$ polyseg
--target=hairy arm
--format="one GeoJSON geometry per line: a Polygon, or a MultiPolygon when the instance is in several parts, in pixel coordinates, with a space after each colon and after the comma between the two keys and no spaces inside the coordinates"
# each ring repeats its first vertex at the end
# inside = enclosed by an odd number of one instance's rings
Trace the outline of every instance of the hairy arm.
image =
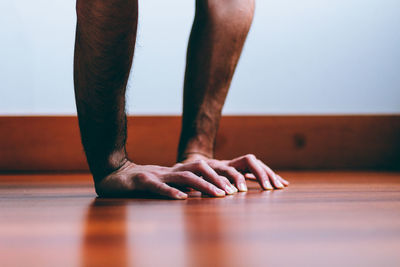
{"type": "Polygon", "coordinates": [[[222,109],[230,86],[231,81],[252,21],[254,10],[254,0],[232,1],[209,0],[211,1],[197,1],[195,17],[188,46],[185,77],[182,129],[178,151],[178,161],[184,160],[188,154],[198,153],[208,157],[212,157],[214,144],[222,109]]]}
{"type": "Polygon", "coordinates": [[[196,12],[188,47],[184,91],[184,98],[182,126],[177,158],[178,162],[189,162],[194,160],[203,159],[215,170],[220,174],[226,176],[241,191],[247,191],[244,174],[248,177],[256,178],[264,189],[282,188],[289,183],[274,172],[267,166],[253,155],[245,155],[232,160],[213,160],[214,145],[222,110],[229,88],[230,84],[252,21],[254,10],[254,0],[226,1],[211,0],[209,1],[197,1],[196,12]]]}
{"type": "Polygon", "coordinates": [[[108,174],[120,168],[128,160],[125,149],[126,133],[125,98],[126,85],[132,61],[136,35],[137,5],[132,1],[125,5],[122,1],[93,1],[89,4],[86,0],[77,0],[77,22],[74,67],[74,73],[75,95],[82,141],[90,169],[96,182],[100,180],[108,174]],[[119,15],[117,19],[114,14],[119,15]]]}
{"type": "Polygon", "coordinates": [[[125,110],[125,92],[133,57],[136,37],[138,6],[137,1],[113,0],[77,0],[77,22],[74,67],[74,75],[75,95],[82,141],[89,166],[94,179],[96,191],[99,196],[108,197],[162,196],[174,199],[186,199],[188,195],[177,188],[192,188],[211,196],[222,196],[235,192],[228,180],[217,173],[202,160],[167,167],[152,165],[141,165],[135,164],[128,159],[125,147],[127,132],[127,125],[125,110]]]}

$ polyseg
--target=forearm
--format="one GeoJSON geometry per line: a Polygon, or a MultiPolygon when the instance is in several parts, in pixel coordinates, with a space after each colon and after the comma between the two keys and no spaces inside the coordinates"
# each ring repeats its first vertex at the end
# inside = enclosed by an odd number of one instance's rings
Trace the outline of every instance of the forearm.
{"type": "Polygon", "coordinates": [[[74,67],[74,73],[75,95],[82,141],[89,166],[95,180],[99,180],[106,175],[120,167],[126,160],[125,142],[126,136],[125,92],[133,55],[136,31],[137,6],[133,2],[117,1],[103,1],[99,0],[93,1],[77,0],[77,22],[74,67]]]}
{"type": "Polygon", "coordinates": [[[222,110],[236,66],[252,21],[254,10],[254,1],[248,1],[232,1],[228,3],[219,1],[207,5],[201,1],[197,1],[196,14],[188,46],[186,71],[185,76],[182,127],[178,151],[178,161],[183,160],[189,154],[195,152],[212,158],[214,145],[222,110]]]}

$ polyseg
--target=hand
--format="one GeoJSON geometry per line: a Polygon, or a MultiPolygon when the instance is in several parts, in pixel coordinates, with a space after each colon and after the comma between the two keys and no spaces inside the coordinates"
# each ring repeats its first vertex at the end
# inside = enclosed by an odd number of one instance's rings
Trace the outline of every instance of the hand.
{"type": "Polygon", "coordinates": [[[119,169],[108,175],[100,181],[95,183],[96,192],[99,196],[106,197],[131,197],[147,195],[152,195],[163,196],[174,199],[185,199],[189,196],[177,188],[192,188],[210,196],[219,197],[237,192],[236,188],[230,183],[228,179],[217,174],[211,167],[206,164],[204,160],[197,160],[189,163],[178,163],[172,167],[167,167],[152,165],[137,165],[127,160],[119,169]]]}
{"type": "Polygon", "coordinates": [[[269,168],[268,166],[251,154],[246,155],[230,160],[222,160],[210,159],[201,154],[195,153],[190,153],[182,163],[186,163],[198,160],[203,160],[219,174],[228,178],[231,182],[235,184],[239,191],[247,191],[247,188],[245,178],[252,179],[256,179],[260,184],[262,188],[266,190],[278,189],[282,189],[290,183],[284,179],[269,168]]]}

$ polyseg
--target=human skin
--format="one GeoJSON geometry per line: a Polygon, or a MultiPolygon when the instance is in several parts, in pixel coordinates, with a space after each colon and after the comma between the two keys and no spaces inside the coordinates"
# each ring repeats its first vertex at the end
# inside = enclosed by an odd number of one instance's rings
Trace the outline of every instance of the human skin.
{"type": "Polygon", "coordinates": [[[263,189],[283,188],[289,184],[286,180],[276,174],[266,165],[251,154],[239,157],[232,160],[219,160],[213,159],[215,139],[223,107],[232,79],[238,61],[253,19],[255,4],[254,0],[217,0],[213,1],[196,1],[196,13],[189,41],[186,66],[184,89],[184,99],[181,135],[178,150],[178,161],[187,162],[198,160],[204,160],[218,173],[226,177],[241,191],[247,191],[245,179],[242,173],[252,173],[252,175],[246,174],[248,178],[256,178],[263,189]]]}
{"type": "Polygon", "coordinates": [[[184,199],[188,197],[180,188],[192,188],[210,196],[218,197],[237,192],[236,187],[245,192],[244,173],[258,179],[264,189],[272,189],[266,184],[271,182],[277,188],[282,188],[288,183],[271,171],[264,168],[267,166],[250,154],[230,161],[220,161],[211,158],[222,107],[253,16],[254,6],[253,1],[216,0],[210,1],[197,0],[196,13],[188,49],[187,69],[185,77],[183,124],[178,156],[180,162],[171,167],[151,165],[138,165],[129,160],[125,147],[127,133],[125,105],[125,93],[135,47],[138,13],[138,1],[114,0],[77,0],[77,21],[74,66],[74,75],[75,95],[82,141],[90,170],[93,176],[97,195],[104,197],[133,197],[145,194],[152,196],[162,196],[174,199],[184,199]]]}

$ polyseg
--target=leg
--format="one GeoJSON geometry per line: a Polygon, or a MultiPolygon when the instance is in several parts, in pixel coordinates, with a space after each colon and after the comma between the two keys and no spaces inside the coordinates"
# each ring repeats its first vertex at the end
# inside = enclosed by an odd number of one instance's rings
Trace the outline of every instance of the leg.
{"type": "Polygon", "coordinates": [[[182,125],[182,129],[178,151],[178,161],[185,159],[187,155],[196,152],[212,158],[214,143],[223,105],[238,61],[253,18],[254,10],[254,0],[196,0],[196,13],[188,46],[186,70],[184,88],[184,101],[182,125]]]}

